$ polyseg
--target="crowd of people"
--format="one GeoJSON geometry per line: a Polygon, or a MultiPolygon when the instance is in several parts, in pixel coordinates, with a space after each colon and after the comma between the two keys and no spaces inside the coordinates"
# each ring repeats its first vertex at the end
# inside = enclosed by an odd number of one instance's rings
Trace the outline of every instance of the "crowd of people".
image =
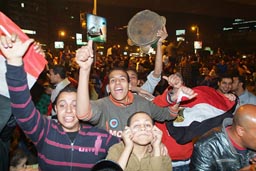
{"type": "Polygon", "coordinates": [[[23,43],[15,33],[10,37],[1,35],[0,50],[6,58],[6,77],[10,98],[0,97],[5,107],[0,109],[2,115],[6,115],[6,123],[0,127],[0,156],[6,155],[5,160],[0,161],[0,170],[26,171],[47,170],[95,170],[95,164],[104,159],[110,160],[116,163],[119,169],[126,171],[143,170],[151,171],[192,170],[248,170],[256,168],[255,124],[256,116],[256,98],[255,94],[256,70],[255,60],[247,61],[256,56],[249,56],[242,58],[221,54],[210,55],[204,58],[198,54],[168,54],[163,44],[168,35],[165,26],[157,32],[156,55],[151,54],[146,57],[130,57],[121,55],[118,50],[114,50],[105,57],[96,55],[93,50],[93,42],[89,41],[87,46],[83,46],[74,52],[60,53],[60,57],[56,57],[48,51],[44,52],[38,44],[34,44],[36,52],[46,57],[48,63],[33,88],[29,89],[22,58],[34,40],[29,39],[23,43]],[[20,132],[14,135],[14,130],[20,132]]]}

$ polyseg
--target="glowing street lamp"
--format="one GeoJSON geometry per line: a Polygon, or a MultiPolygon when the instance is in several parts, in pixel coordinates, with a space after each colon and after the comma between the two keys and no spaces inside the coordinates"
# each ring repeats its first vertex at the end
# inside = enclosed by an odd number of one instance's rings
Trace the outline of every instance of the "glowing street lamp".
{"type": "Polygon", "coordinates": [[[197,40],[199,40],[199,27],[196,25],[192,26],[191,29],[192,31],[196,31],[197,40]]]}
{"type": "Polygon", "coordinates": [[[59,31],[59,36],[64,37],[66,36],[66,32],[64,31],[59,31]]]}

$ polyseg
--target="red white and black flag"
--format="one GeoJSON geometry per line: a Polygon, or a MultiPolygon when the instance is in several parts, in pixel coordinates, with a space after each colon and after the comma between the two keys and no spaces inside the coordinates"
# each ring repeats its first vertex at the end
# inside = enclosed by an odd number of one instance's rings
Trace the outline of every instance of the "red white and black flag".
{"type": "MultiPolygon", "coordinates": [[[[27,73],[29,88],[31,88],[36,81],[38,77],[43,70],[45,66],[47,63],[46,59],[41,55],[35,52],[34,49],[34,45],[32,44],[26,53],[23,58],[24,66],[25,70],[27,73]]],[[[0,31],[0,35],[4,35],[8,36],[13,33],[17,34],[21,40],[21,41],[25,41],[29,39],[29,38],[14,22],[5,15],[4,14],[0,12],[0,27],[1,27],[0,31]]],[[[5,77],[6,69],[5,58],[1,52],[0,50],[0,80],[1,84],[0,89],[0,95],[4,96],[9,97],[9,95],[5,77]]]]}
{"type": "Polygon", "coordinates": [[[236,101],[231,101],[225,96],[214,89],[210,87],[206,86],[200,86],[192,88],[198,95],[193,99],[182,102],[179,104],[185,108],[182,112],[184,119],[183,121],[179,122],[174,121],[168,122],[166,124],[169,133],[179,144],[184,144],[190,141],[194,138],[200,136],[208,131],[213,128],[221,125],[221,124],[224,119],[229,117],[232,118],[236,107],[236,101]]]}

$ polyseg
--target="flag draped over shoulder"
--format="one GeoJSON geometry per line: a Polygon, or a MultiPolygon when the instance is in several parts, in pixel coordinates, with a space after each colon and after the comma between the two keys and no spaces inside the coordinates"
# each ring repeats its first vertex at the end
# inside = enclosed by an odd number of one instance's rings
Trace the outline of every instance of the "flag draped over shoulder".
{"type": "MultiPolygon", "coordinates": [[[[34,49],[34,45],[32,44],[26,53],[23,59],[25,71],[27,72],[28,82],[30,88],[31,88],[42,71],[47,63],[46,59],[41,55],[35,52],[34,49]]],[[[29,39],[29,38],[15,23],[2,13],[0,11],[0,25],[11,34],[14,33],[18,35],[21,40],[23,42],[29,39]]],[[[0,80],[1,84],[0,89],[0,94],[9,97],[9,95],[5,78],[6,67],[5,64],[5,59],[0,50],[0,80]]],[[[0,28],[0,35],[6,35],[0,28]]]]}
{"type": "Polygon", "coordinates": [[[203,134],[213,128],[222,124],[223,119],[229,117],[233,117],[233,113],[235,109],[236,105],[236,101],[231,101],[226,97],[212,88],[207,86],[199,86],[192,89],[198,94],[194,99],[187,101],[183,102],[182,101],[180,105],[185,109],[180,113],[183,115],[184,119],[180,121],[175,120],[167,122],[166,125],[169,133],[179,144],[184,144],[190,141],[194,138],[203,134]]]}

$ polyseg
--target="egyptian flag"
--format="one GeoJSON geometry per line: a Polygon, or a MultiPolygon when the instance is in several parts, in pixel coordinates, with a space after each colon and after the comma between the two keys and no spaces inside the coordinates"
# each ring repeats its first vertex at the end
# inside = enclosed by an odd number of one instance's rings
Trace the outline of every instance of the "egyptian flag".
{"type": "MultiPolygon", "coordinates": [[[[26,53],[23,59],[25,71],[27,72],[27,75],[29,88],[31,88],[36,81],[38,77],[43,70],[45,66],[47,63],[46,59],[41,55],[35,52],[34,49],[34,45],[32,44],[26,53]]],[[[4,35],[9,36],[9,34],[16,33],[23,42],[29,39],[29,37],[12,21],[6,16],[2,13],[0,11],[0,35],[4,35]]],[[[4,96],[9,97],[9,94],[6,82],[5,76],[6,70],[6,66],[5,62],[6,60],[0,50],[0,80],[1,84],[0,89],[0,95],[4,96]]]]}
{"type": "Polygon", "coordinates": [[[177,120],[166,122],[166,126],[170,135],[180,144],[184,144],[191,141],[194,138],[200,136],[205,133],[211,129],[215,127],[220,126],[223,120],[228,117],[233,117],[233,113],[236,107],[236,101],[231,101],[221,93],[210,87],[206,86],[199,86],[192,88],[198,95],[194,98],[190,100],[186,101],[181,101],[180,106],[185,108],[178,113],[184,116],[181,120],[175,119],[177,120]]]}

